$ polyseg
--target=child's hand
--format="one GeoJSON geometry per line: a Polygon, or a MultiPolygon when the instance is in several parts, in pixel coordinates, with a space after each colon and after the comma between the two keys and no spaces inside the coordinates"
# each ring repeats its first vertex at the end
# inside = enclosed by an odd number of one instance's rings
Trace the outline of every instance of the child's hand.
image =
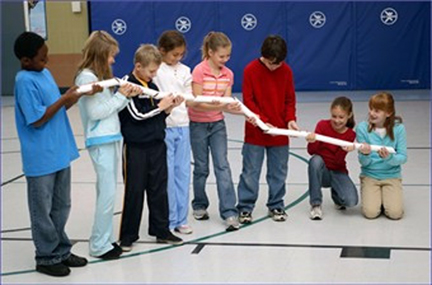
{"type": "Polygon", "coordinates": [[[295,130],[299,131],[300,130],[297,124],[294,120],[290,121],[289,121],[287,126],[289,130],[295,130]]]}
{"type": "Polygon", "coordinates": [[[76,103],[83,94],[77,92],[78,86],[76,86],[74,85],[66,91],[63,95],[66,99],[66,106],[70,107],[71,106],[76,103]]]}
{"type": "Polygon", "coordinates": [[[95,84],[92,85],[92,90],[88,92],[83,94],[83,95],[87,95],[90,96],[103,91],[103,87],[99,85],[95,84]]]}
{"type": "Polygon", "coordinates": [[[250,123],[254,126],[256,127],[257,125],[257,118],[255,117],[246,117],[246,121],[250,123]]]}
{"type": "Polygon", "coordinates": [[[124,96],[129,98],[132,97],[133,97],[142,93],[142,91],[139,87],[132,84],[127,83],[123,85],[117,90],[124,96]]]}
{"type": "Polygon", "coordinates": [[[241,106],[239,102],[233,102],[228,104],[227,103],[226,107],[228,111],[233,112],[240,112],[241,110],[241,106]]]}
{"type": "Polygon", "coordinates": [[[174,101],[174,96],[171,94],[161,99],[158,105],[159,109],[163,111],[169,108],[173,105],[174,101]]]}
{"type": "Polygon", "coordinates": [[[185,101],[185,99],[181,96],[175,96],[173,102],[173,106],[171,107],[176,107],[180,105],[181,103],[185,101]]]}
{"type": "Polygon", "coordinates": [[[348,146],[343,146],[341,147],[344,151],[349,152],[353,151],[355,148],[354,144],[352,144],[348,146]]]}
{"type": "Polygon", "coordinates": [[[383,147],[379,149],[378,152],[379,156],[384,159],[388,157],[390,154],[388,150],[386,149],[388,148],[383,147]]]}
{"type": "Polygon", "coordinates": [[[363,154],[368,155],[371,153],[371,149],[370,145],[366,143],[362,143],[360,149],[359,147],[359,151],[363,154]]]}
{"type": "Polygon", "coordinates": [[[312,133],[312,132],[308,134],[305,138],[308,143],[314,143],[316,141],[316,137],[315,133],[312,133]]]}

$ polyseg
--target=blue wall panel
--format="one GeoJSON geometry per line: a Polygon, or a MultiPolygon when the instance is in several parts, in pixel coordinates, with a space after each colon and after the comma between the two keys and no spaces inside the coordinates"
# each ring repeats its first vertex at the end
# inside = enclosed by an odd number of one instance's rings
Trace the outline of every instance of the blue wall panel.
{"type": "Polygon", "coordinates": [[[356,3],[357,43],[357,60],[356,65],[357,89],[383,89],[430,88],[430,3],[386,2],[376,3],[356,3]]]}
{"type": "Polygon", "coordinates": [[[279,34],[288,41],[288,61],[294,72],[296,90],[418,89],[430,87],[430,3],[424,2],[292,2],[280,1],[276,2],[214,1],[190,2],[126,1],[107,2],[89,1],[91,30],[102,29],[108,31],[119,41],[121,52],[117,57],[114,72],[116,76],[122,76],[132,69],[134,51],[142,43],[157,43],[158,36],[165,30],[178,28],[185,35],[188,45],[187,53],[183,62],[192,68],[201,61],[201,47],[204,36],[211,30],[222,31],[229,36],[233,44],[232,56],[227,66],[233,70],[235,77],[234,92],[240,92],[244,66],[253,59],[259,57],[261,44],[265,37],[270,34],[279,34]],[[121,20],[128,26],[124,34],[114,34],[113,25],[121,20]],[[397,14],[397,21],[389,25],[395,16],[390,13],[381,15],[386,8],[392,8],[397,14]]]}
{"type": "Polygon", "coordinates": [[[352,89],[354,84],[351,77],[351,69],[354,58],[353,46],[354,30],[353,28],[352,3],[342,3],[338,2],[334,3],[294,2],[296,3],[287,3],[287,22],[289,50],[289,62],[293,70],[297,89],[308,90],[343,90],[352,89]]]}

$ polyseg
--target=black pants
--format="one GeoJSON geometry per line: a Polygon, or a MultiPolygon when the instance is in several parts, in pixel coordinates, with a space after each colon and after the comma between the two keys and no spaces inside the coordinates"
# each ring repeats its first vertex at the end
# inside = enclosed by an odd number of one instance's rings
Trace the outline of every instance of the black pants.
{"type": "Polygon", "coordinates": [[[166,146],[164,142],[158,142],[153,145],[144,147],[133,144],[123,144],[123,175],[125,186],[123,209],[120,232],[120,240],[124,243],[131,243],[139,239],[139,229],[142,215],[144,200],[144,193],[147,192],[147,202],[149,210],[149,225],[148,234],[154,236],[165,239],[169,231],[169,210],[167,192],[167,175],[166,146]]]}

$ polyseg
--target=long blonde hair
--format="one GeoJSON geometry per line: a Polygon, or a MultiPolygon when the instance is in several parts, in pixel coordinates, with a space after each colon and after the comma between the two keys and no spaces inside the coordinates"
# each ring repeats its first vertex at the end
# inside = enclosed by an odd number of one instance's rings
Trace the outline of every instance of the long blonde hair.
{"type": "Polygon", "coordinates": [[[220,32],[216,32],[212,31],[213,32],[210,32],[205,36],[201,50],[202,50],[202,60],[207,59],[210,57],[209,52],[209,50],[215,51],[220,47],[224,48],[227,47],[231,48],[232,44],[229,38],[224,33],[220,32]]]}
{"type": "Polygon", "coordinates": [[[112,69],[108,62],[108,58],[112,53],[116,54],[119,50],[119,46],[118,43],[110,34],[105,31],[100,30],[92,32],[89,37],[86,41],[82,52],[84,56],[78,66],[78,73],[87,68],[92,70],[98,78],[100,80],[108,79],[113,77],[112,69]]]}
{"type": "MultiPolygon", "coordinates": [[[[393,97],[390,93],[386,92],[382,92],[372,96],[369,101],[369,109],[374,109],[381,110],[391,115],[385,119],[384,125],[385,129],[391,140],[394,140],[394,135],[393,128],[396,122],[402,123],[402,119],[400,116],[396,116],[395,103],[393,97]]],[[[368,131],[371,132],[375,128],[374,124],[369,123],[368,131]]]]}

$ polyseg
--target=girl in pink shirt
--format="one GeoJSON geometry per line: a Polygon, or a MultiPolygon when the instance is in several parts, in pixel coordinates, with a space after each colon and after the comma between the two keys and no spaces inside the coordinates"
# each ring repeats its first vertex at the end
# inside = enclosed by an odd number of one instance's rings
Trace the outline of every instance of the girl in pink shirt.
{"type": "MultiPolygon", "coordinates": [[[[209,218],[207,210],[209,203],[205,190],[206,180],[209,174],[209,154],[211,152],[216,179],[219,202],[219,210],[221,218],[225,220],[227,232],[239,229],[238,214],[235,206],[236,198],[232,180],[231,172],[227,157],[227,134],[223,112],[240,113],[240,107],[238,103],[225,104],[221,103],[194,103],[189,109],[191,146],[194,160],[193,181],[194,198],[192,202],[193,216],[198,220],[205,220],[209,218]]],[[[195,67],[192,73],[192,90],[194,95],[232,97],[233,72],[225,66],[231,55],[231,43],[228,37],[220,32],[210,32],[204,39],[202,49],[203,61],[195,67]]]]}

